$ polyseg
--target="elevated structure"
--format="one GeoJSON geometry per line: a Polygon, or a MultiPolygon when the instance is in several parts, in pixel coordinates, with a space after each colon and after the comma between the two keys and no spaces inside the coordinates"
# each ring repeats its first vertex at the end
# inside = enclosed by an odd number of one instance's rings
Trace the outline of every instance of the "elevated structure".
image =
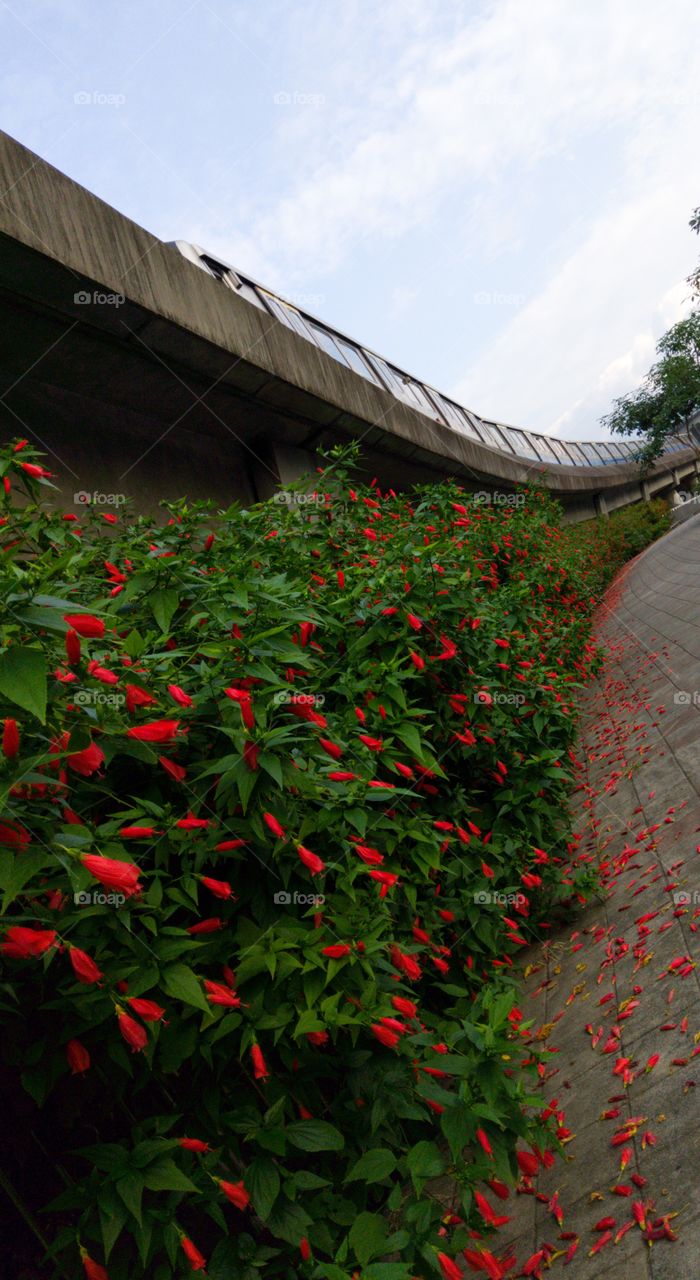
{"type": "Polygon", "coordinates": [[[561,498],[571,519],[581,518],[659,493],[669,495],[698,473],[698,435],[674,442],[642,482],[631,445],[623,442],[565,442],[484,419],[187,241],[166,245],[5,135],[0,135],[0,409],[4,431],[30,435],[48,451],[66,494],[132,498],[141,509],[153,508],[161,498],[210,497],[221,503],[267,498],[279,484],[314,469],[316,448],[354,437],[362,442],[367,470],[392,487],[453,475],[469,489],[507,489],[539,478],[561,498]]]}

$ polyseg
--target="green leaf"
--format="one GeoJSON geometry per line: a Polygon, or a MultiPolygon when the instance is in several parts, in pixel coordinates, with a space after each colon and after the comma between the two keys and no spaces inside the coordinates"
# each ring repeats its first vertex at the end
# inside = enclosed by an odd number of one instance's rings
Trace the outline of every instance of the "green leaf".
{"type": "Polygon", "coordinates": [[[198,1191],[197,1187],[182,1171],[171,1157],[165,1157],[158,1160],[146,1168],[142,1174],[144,1186],[151,1191],[198,1191]]]}
{"type": "Polygon", "coordinates": [[[116,1181],[116,1189],[127,1208],[141,1226],[141,1203],[144,1184],[143,1178],[134,1172],[130,1172],[116,1181]]]}
{"type": "Polygon", "coordinates": [[[299,1149],[312,1152],[319,1151],[341,1150],[344,1146],[344,1139],[342,1134],[335,1128],[325,1121],[313,1120],[300,1121],[287,1126],[285,1133],[291,1143],[299,1149]]]}
{"type": "Polygon", "coordinates": [[[0,654],[0,693],[9,700],[38,718],[43,725],[46,720],[47,682],[47,667],[45,655],[40,649],[19,647],[13,644],[0,654]]]}
{"type": "Polygon", "coordinates": [[[191,968],[183,964],[175,964],[164,970],[161,981],[166,993],[172,997],[205,1012],[210,1012],[210,1007],[204,995],[201,985],[191,968]]]}
{"type": "Polygon", "coordinates": [[[156,622],[163,633],[168,633],[171,620],[179,605],[179,593],[171,588],[159,588],[150,593],[149,600],[150,607],[156,622]]]}
{"type": "Polygon", "coordinates": [[[372,1258],[383,1252],[387,1238],[387,1226],[384,1219],[380,1215],[367,1212],[363,1212],[355,1220],[349,1234],[350,1244],[360,1265],[364,1266],[372,1258]]]}
{"type": "Polygon", "coordinates": [[[280,1177],[276,1164],[271,1160],[259,1156],[251,1161],[245,1174],[244,1181],[251,1198],[252,1205],[256,1212],[263,1221],[267,1221],[280,1189],[280,1177]]]}
{"type": "Polygon", "coordinates": [[[345,1182],[360,1180],[369,1183],[385,1180],[396,1168],[396,1159],[392,1152],[384,1148],[376,1148],[365,1152],[346,1176],[345,1182]]]}

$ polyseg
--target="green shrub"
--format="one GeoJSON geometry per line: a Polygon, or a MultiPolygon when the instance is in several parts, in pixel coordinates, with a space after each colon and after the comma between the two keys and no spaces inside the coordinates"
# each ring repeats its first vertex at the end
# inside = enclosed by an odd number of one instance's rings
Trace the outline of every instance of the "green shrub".
{"type": "Polygon", "coordinates": [[[55,1199],[54,1254],[70,1276],[80,1252],[88,1278],[164,1280],[199,1268],[202,1251],[210,1278],[311,1275],[340,1280],[361,1266],[367,1280],[390,1280],[439,1271],[438,1252],[464,1249],[475,1226],[488,1237],[479,1195],[494,1178],[512,1188],[521,1171],[548,1159],[561,1128],[535,1089],[545,1065],[517,1009],[513,973],[520,950],[550,927],[555,906],[583,895],[592,878],[567,821],[578,691],[599,661],[589,635],[591,611],[619,561],[655,530],[624,515],[586,535],[559,529],[559,511],[545,494],[527,491],[516,508],[475,507],[449,483],[400,496],[350,488],[339,458],[320,476],[318,493],[220,513],[174,503],[163,526],[86,511],[68,518],[37,506],[42,466],[27,445],[0,453],[8,494],[3,526],[1,712],[5,719],[0,857],[4,1031],[0,1062],[37,1138],[37,1186],[68,1184],[55,1199]],[[460,1209],[449,1224],[425,1183],[448,1171],[460,1190],[460,1209]],[[12,505],[19,484],[27,489],[25,506],[12,505]]]}

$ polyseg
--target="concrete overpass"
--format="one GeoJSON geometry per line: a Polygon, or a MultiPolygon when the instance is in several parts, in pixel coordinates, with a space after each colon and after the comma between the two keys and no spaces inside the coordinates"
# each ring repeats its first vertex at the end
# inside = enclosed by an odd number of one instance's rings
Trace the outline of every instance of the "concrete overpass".
{"type": "Polygon", "coordinates": [[[26,434],[46,450],[66,497],[76,493],[128,496],[142,510],[154,509],[160,499],[183,496],[249,503],[271,495],[277,486],[314,468],[317,447],[353,438],[362,442],[366,471],[393,487],[453,476],[470,489],[508,490],[538,478],[562,500],[569,519],[580,519],[657,494],[669,496],[698,474],[700,432],[690,441],[676,441],[643,481],[629,443],[562,442],[484,419],[192,245],[163,243],[6,135],[0,133],[0,409],[3,434],[26,434]]]}

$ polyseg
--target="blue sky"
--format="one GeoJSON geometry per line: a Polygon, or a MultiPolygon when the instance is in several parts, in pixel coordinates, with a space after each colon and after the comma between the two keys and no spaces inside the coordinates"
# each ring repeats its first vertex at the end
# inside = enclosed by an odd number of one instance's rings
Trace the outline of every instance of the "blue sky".
{"type": "Polygon", "coordinates": [[[646,372],[658,336],[688,309],[686,278],[700,251],[686,223],[700,197],[700,6],[692,0],[588,0],[502,0],[480,5],[453,0],[186,0],[0,1],[2,128],[163,239],[189,239],[222,256],[487,417],[573,438],[600,437],[598,417],[646,372]]]}

